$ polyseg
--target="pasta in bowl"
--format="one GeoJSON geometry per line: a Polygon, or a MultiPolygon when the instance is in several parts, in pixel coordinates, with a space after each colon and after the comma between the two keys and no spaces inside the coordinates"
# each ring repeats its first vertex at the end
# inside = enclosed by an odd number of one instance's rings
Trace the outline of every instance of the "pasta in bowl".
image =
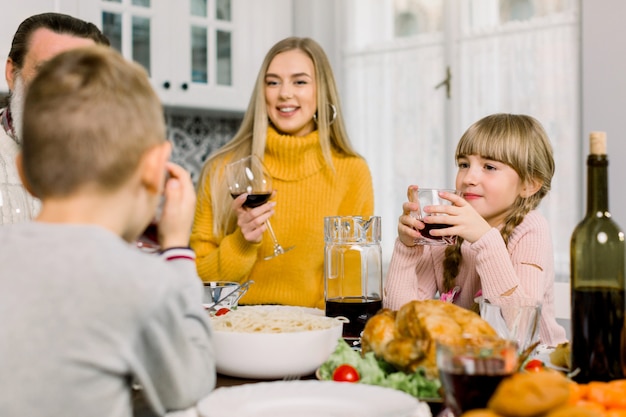
{"type": "Polygon", "coordinates": [[[227,314],[211,318],[213,330],[217,372],[226,375],[244,378],[265,379],[278,379],[287,376],[301,376],[311,374],[327,359],[334,350],[342,334],[343,322],[340,318],[325,317],[322,310],[301,307],[285,306],[241,306],[227,314]]]}

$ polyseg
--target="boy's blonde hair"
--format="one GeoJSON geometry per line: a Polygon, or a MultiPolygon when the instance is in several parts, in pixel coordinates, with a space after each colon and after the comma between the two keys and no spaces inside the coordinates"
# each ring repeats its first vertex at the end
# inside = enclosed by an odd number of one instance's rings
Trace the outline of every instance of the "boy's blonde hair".
{"type": "MultiPolygon", "coordinates": [[[[523,183],[537,182],[542,185],[536,193],[526,198],[518,196],[504,222],[501,233],[506,245],[515,227],[521,223],[528,212],[536,208],[551,188],[551,181],[555,171],[552,146],[546,133],[539,121],[529,115],[503,114],[494,114],[485,117],[476,122],[468,128],[461,138],[456,148],[455,159],[471,155],[479,155],[484,158],[501,162],[506,164],[516,171],[523,183]]],[[[448,291],[454,287],[454,280],[458,272],[461,259],[461,246],[463,239],[458,238],[456,244],[446,248],[446,255],[444,259],[444,291],[448,291]]]]}
{"type": "Polygon", "coordinates": [[[39,198],[68,196],[86,186],[94,186],[105,192],[117,189],[134,174],[142,157],[147,150],[166,141],[163,111],[158,98],[150,84],[145,70],[135,63],[126,60],[113,49],[101,45],[67,51],[57,56],[44,65],[29,87],[25,100],[23,146],[23,169],[25,178],[32,192],[39,198]]]}

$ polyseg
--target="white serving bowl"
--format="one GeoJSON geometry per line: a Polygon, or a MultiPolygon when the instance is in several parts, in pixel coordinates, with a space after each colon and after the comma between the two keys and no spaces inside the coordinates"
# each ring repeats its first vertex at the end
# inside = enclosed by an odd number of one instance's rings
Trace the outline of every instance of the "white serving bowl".
{"type": "MultiPolygon", "coordinates": [[[[217,372],[226,375],[243,378],[264,379],[278,379],[289,375],[300,376],[312,374],[332,353],[342,335],[343,324],[339,322],[328,329],[278,333],[260,333],[221,331],[213,329],[213,336],[216,355],[216,364],[217,372]]],[[[243,306],[238,309],[257,308],[286,311],[300,310],[313,315],[325,315],[322,310],[298,307],[284,306],[243,306]]]]}

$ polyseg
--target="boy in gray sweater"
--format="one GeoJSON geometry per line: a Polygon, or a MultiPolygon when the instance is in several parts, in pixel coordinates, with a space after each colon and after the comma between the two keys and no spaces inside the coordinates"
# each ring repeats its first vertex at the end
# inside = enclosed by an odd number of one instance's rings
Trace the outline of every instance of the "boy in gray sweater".
{"type": "Polygon", "coordinates": [[[190,407],[215,387],[215,367],[210,325],[202,306],[202,284],[196,274],[194,253],[187,247],[194,213],[195,195],[190,177],[184,169],[168,161],[172,145],[166,140],[162,108],[144,70],[107,47],[96,46],[64,52],[45,64],[30,86],[26,96],[22,153],[17,160],[20,174],[28,190],[42,201],[42,210],[34,222],[0,226],[0,416],[131,416],[131,385],[139,383],[156,414],[190,407]],[[152,219],[162,197],[164,201],[159,226],[159,240],[162,250],[158,255],[141,252],[133,243],[152,219]]]}

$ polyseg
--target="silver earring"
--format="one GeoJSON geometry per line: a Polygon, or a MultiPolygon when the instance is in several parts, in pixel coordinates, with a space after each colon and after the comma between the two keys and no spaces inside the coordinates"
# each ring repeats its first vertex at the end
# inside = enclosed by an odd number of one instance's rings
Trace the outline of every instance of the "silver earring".
{"type": "MultiPolygon", "coordinates": [[[[336,119],[337,115],[337,113],[336,106],[330,103],[328,104],[332,110],[333,114],[332,118],[329,123],[329,126],[333,124],[336,119]]],[[[317,117],[317,111],[313,116],[313,118],[316,124],[318,122],[317,117]]]]}

